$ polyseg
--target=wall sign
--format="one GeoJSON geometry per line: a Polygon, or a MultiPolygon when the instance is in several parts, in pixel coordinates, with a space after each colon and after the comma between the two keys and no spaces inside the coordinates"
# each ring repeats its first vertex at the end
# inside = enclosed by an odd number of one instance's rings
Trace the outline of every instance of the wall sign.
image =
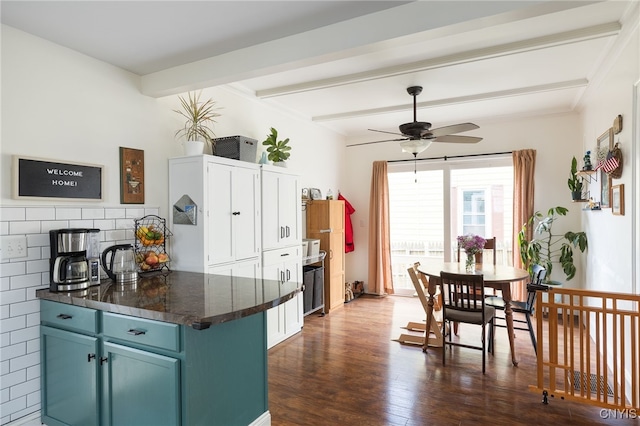
{"type": "Polygon", "coordinates": [[[13,156],[14,198],[51,198],[93,200],[103,200],[102,184],[103,176],[103,166],[98,165],[63,162],[34,158],[13,156]]]}
{"type": "Polygon", "coordinates": [[[144,176],[144,151],[131,148],[120,147],[120,202],[123,204],[144,204],[145,199],[144,176]]]}

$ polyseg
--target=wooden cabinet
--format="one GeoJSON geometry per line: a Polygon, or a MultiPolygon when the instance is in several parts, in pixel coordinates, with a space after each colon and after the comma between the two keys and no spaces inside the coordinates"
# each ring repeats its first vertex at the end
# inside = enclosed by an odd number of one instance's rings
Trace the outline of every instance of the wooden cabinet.
{"type": "Polygon", "coordinates": [[[261,251],[260,184],[260,172],[259,165],[207,155],[175,158],[169,160],[169,199],[170,205],[169,224],[173,231],[171,246],[172,269],[205,273],[209,267],[254,258],[259,259],[261,251]]]}
{"type": "MultiPolygon", "coordinates": [[[[270,348],[291,336],[301,331],[303,323],[303,294],[299,292],[297,296],[281,305],[275,306],[267,311],[267,348],[270,348]]],[[[263,253],[263,278],[276,280],[283,284],[289,282],[300,282],[302,278],[301,253],[301,245],[287,248],[267,251],[263,253]]],[[[265,299],[282,296],[278,295],[265,295],[265,299]]]]}
{"type": "Polygon", "coordinates": [[[306,206],[306,234],[307,238],[320,240],[320,249],[326,251],[325,264],[324,288],[325,312],[328,313],[332,310],[344,305],[345,291],[345,274],[344,270],[345,258],[344,245],[345,241],[344,228],[344,202],[340,200],[314,200],[306,206]]]}
{"type": "Polygon", "coordinates": [[[263,250],[273,249],[301,244],[301,209],[299,180],[297,175],[281,171],[268,170],[267,166],[263,166],[262,173],[262,231],[263,235],[262,244],[263,250]]]}

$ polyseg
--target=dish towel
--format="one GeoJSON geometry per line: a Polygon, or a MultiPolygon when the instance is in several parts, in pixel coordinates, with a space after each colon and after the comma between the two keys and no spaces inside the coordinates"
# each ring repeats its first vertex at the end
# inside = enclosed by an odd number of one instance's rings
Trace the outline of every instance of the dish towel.
{"type": "Polygon", "coordinates": [[[347,201],[340,192],[338,195],[338,200],[343,200],[345,204],[345,221],[344,225],[345,231],[345,253],[353,252],[355,248],[354,244],[353,229],[351,218],[350,215],[354,213],[355,210],[348,200],[347,201]]]}

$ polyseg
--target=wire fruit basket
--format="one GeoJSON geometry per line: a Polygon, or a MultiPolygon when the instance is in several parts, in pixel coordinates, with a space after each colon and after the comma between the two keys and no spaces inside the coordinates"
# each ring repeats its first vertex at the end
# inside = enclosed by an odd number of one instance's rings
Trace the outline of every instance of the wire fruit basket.
{"type": "Polygon", "coordinates": [[[140,274],[145,274],[155,272],[170,271],[169,265],[170,259],[167,250],[167,239],[172,235],[166,226],[166,220],[156,215],[149,215],[135,220],[135,255],[140,274]]]}

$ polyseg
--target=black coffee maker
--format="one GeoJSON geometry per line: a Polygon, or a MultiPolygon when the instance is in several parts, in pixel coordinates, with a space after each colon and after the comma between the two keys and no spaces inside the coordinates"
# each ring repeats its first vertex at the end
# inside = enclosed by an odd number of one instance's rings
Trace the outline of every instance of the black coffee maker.
{"type": "Polygon", "coordinates": [[[71,228],[67,229],[50,230],[50,248],[51,252],[50,263],[50,291],[54,292],[79,290],[88,288],[91,284],[91,277],[89,265],[87,258],[87,249],[90,244],[90,240],[91,236],[96,234],[100,230],[81,228],[71,228]]]}

